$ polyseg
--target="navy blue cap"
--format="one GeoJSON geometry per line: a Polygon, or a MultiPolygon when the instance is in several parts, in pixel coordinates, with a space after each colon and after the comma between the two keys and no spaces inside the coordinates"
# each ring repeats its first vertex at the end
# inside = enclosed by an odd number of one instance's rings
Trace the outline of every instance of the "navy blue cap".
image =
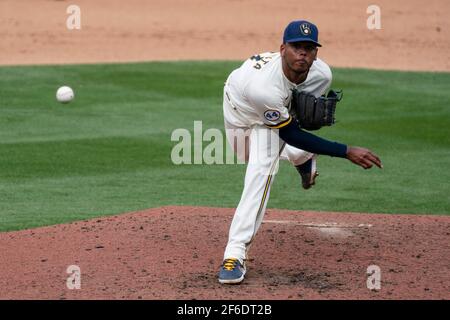
{"type": "Polygon", "coordinates": [[[303,20],[299,20],[297,21],[293,21],[285,28],[283,39],[283,43],[297,42],[302,41],[312,42],[321,48],[321,44],[318,41],[318,29],[316,25],[310,22],[303,20]]]}

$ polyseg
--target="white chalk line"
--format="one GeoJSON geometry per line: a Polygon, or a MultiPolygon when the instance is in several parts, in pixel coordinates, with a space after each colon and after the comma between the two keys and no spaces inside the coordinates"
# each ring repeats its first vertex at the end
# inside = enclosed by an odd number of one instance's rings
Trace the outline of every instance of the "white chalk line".
{"type": "Polygon", "coordinates": [[[319,223],[304,223],[296,221],[288,220],[263,220],[263,223],[284,224],[301,226],[313,228],[370,228],[374,225],[370,224],[342,224],[334,222],[319,223]]]}

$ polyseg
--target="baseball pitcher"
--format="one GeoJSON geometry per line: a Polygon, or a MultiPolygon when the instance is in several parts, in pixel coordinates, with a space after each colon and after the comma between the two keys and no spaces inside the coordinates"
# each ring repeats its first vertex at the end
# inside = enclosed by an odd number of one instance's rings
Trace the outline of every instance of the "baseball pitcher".
{"type": "Polygon", "coordinates": [[[228,240],[219,274],[219,282],[225,284],[236,284],[243,281],[246,271],[245,263],[250,245],[263,219],[272,184],[276,173],[279,159],[285,159],[291,162],[299,172],[303,188],[308,189],[315,184],[315,180],[318,175],[316,168],[316,155],[325,155],[347,159],[367,170],[374,165],[382,167],[380,159],[370,150],[325,140],[306,131],[316,130],[333,124],[336,105],[343,94],[330,89],[332,78],[332,74],[328,65],[317,57],[318,49],[321,45],[318,41],[318,29],[313,23],[301,20],[291,22],[285,29],[279,53],[268,52],[252,56],[229,75],[224,88],[223,110],[227,139],[239,158],[247,162],[244,189],[230,227],[228,240]]]}

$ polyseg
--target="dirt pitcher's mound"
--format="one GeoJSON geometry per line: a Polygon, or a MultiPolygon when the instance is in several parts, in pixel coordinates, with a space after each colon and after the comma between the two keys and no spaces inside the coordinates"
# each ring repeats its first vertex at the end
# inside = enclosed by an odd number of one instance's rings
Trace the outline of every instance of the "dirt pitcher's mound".
{"type": "Polygon", "coordinates": [[[180,207],[165,207],[145,211],[68,224],[0,234],[0,299],[226,299],[450,299],[450,255],[448,243],[450,232],[450,216],[432,216],[358,214],[269,210],[250,252],[249,270],[245,280],[240,286],[221,286],[217,280],[217,273],[222,257],[233,209],[180,207]],[[72,265],[80,267],[80,289],[67,289],[67,268],[72,265]],[[368,266],[380,267],[380,290],[368,290],[368,266]]]}

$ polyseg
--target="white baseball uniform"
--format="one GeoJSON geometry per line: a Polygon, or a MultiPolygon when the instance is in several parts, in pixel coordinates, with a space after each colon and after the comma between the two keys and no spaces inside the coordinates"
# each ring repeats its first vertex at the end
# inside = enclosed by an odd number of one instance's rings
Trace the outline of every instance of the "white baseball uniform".
{"type": "Polygon", "coordinates": [[[332,76],[329,66],[320,59],[314,61],[304,82],[298,85],[293,83],[284,75],[280,53],[266,52],[252,57],[247,60],[237,69],[230,74],[225,84],[223,106],[224,117],[227,139],[239,158],[248,162],[245,178],[244,189],[231,224],[228,242],[223,258],[237,258],[243,263],[247,256],[249,246],[262,222],[270,192],[270,187],[276,173],[279,158],[286,159],[296,166],[305,162],[311,158],[313,154],[286,144],[279,138],[276,130],[292,122],[288,109],[293,87],[313,93],[317,97],[327,92],[331,84],[332,76]]]}

